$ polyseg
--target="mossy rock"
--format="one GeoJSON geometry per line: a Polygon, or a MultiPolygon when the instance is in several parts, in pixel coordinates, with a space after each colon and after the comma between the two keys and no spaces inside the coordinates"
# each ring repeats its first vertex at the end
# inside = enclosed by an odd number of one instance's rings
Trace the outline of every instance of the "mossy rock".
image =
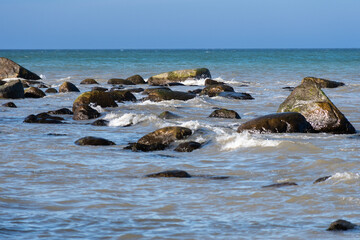
{"type": "Polygon", "coordinates": [[[13,80],[15,81],[10,81],[0,86],[0,98],[9,98],[13,99],[24,98],[24,89],[22,84],[20,80],[13,80]]]}
{"type": "Polygon", "coordinates": [[[66,92],[80,92],[80,91],[73,83],[69,82],[67,82],[67,81],[63,83],[59,88],[59,92],[65,93],[66,92]]]}
{"type": "Polygon", "coordinates": [[[335,88],[346,85],[342,82],[333,81],[325,79],[313,77],[305,77],[302,81],[302,83],[306,83],[311,82],[309,83],[314,83],[320,88],[335,88]]]}
{"type": "Polygon", "coordinates": [[[152,101],[157,102],[167,100],[180,100],[185,101],[196,97],[196,94],[188,93],[189,92],[174,91],[163,89],[152,90],[148,95],[148,99],[152,101]]]}
{"type": "Polygon", "coordinates": [[[179,82],[184,81],[188,79],[196,79],[207,78],[211,78],[211,76],[210,71],[206,68],[199,68],[197,69],[191,69],[179,70],[163,73],[153,76],[148,79],[148,84],[151,85],[165,85],[171,82],[179,82]]]}
{"type": "Polygon", "coordinates": [[[301,113],[317,132],[322,132],[338,134],[352,134],[356,132],[355,128],[352,125],[347,119],[340,111],[330,100],[323,91],[319,88],[317,84],[310,82],[305,82],[294,89],[284,102],[279,106],[278,112],[297,112],[301,113]]]}
{"type": "Polygon", "coordinates": [[[117,105],[113,96],[110,92],[95,91],[91,91],[89,92],[85,92],[78,96],[76,100],[74,101],[73,106],[73,110],[75,113],[75,110],[78,106],[83,105],[88,105],[91,103],[93,103],[100,106],[104,108],[107,107],[115,107],[119,106],[117,105]]]}
{"type": "Polygon", "coordinates": [[[211,118],[222,118],[237,119],[241,119],[241,118],[237,112],[233,110],[223,109],[218,109],[214,111],[208,116],[211,118]]]}
{"type": "Polygon", "coordinates": [[[261,133],[310,133],[314,131],[310,123],[306,121],[305,117],[299,113],[291,112],[286,113],[279,113],[267,115],[257,118],[251,120],[246,122],[239,126],[237,132],[241,132],[245,131],[261,133]]]}
{"type": "Polygon", "coordinates": [[[126,80],[132,82],[134,84],[146,84],[146,83],[143,78],[139,75],[134,75],[132,76],[127,78],[126,80]]]}
{"type": "Polygon", "coordinates": [[[42,98],[46,96],[46,94],[40,89],[36,87],[31,87],[27,88],[24,92],[24,97],[27,98],[42,98]]]}
{"type": "Polygon", "coordinates": [[[224,92],[234,92],[234,90],[231,86],[224,84],[218,84],[216,85],[210,85],[206,87],[201,91],[200,95],[208,95],[209,97],[213,97],[218,95],[219,93],[224,92]]]}
{"type": "Polygon", "coordinates": [[[111,78],[113,79],[109,79],[107,83],[109,84],[116,85],[134,85],[134,83],[128,80],[116,78],[111,78]]]}
{"type": "Polygon", "coordinates": [[[84,80],[79,83],[81,84],[98,84],[98,83],[95,79],[89,78],[88,79],[84,79],[84,80]]]}

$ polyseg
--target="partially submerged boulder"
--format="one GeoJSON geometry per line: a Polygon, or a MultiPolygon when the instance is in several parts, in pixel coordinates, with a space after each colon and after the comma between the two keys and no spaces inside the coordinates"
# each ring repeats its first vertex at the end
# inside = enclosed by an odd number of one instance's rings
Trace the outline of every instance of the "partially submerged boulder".
{"type": "Polygon", "coordinates": [[[212,112],[209,116],[211,118],[224,118],[237,119],[241,119],[241,118],[237,112],[233,110],[224,109],[224,108],[222,109],[218,109],[212,112]]]}
{"type": "Polygon", "coordinates": [[[224,82],[220,82],[212,79],[206,79],[204,85],[205,83],[205,86],[215,85],[219,85],[226,84],[224,82]]]}
{"type": "Polygon", "coordinates": [[[283,182],[281,183],[277,183],[269,185],[263,186],[261,187],[264,188],[276,188],[288,186],[297,186],[298,184],[294,182],[283,182]]]}
{"type": "Polygon", "coordinates": [[[49,88],[45,90],[45,93],[58,93],[58,91],[54,88],[49,88]]]}
{"type": "Polygon", "coordinates": [[[189,178],[192,176],[185,171],[181,170],[168,170],[166,171],[155,173],[149,174],[144,177],[148,177],[156,178],[160,177],[164,177],[169,178],[167,177],[184,178],[189,178]]]}
{"type": "Polygon", "coordinates": [[[329,175],[327,176],[321,177],[315,180],[313,183],[314,184],[326,181],[327,179],[331,178],[331,175],[329,175]]]}
{"type": "Polygon", "coordinates": [[[69,92],[80,92],[80,91],[73,83],[69,82],[68,83],[67,81],[63,83],[59,88],[59,92],[64,92],[62,93],[69,92]]]}
{"type": "Polygon", "coordinates": [[[20,80],[13,80],[15,81],[10,81],[0,86],[0,98],[9,98],[13,99],[24,98],[24,89],[22,84],[20,80]]]}
{"type": "Polygon", "coordinates": [[[271,133],[310,133],[314,131],[310,123],[306,121],[305,117],[300,114],[295,112],[289,112],[285,113],[279,113],[267,115],[260,117],[256,118],[246,122],[239,126],[237,132],[250,131],[248,132],[271,133]]]}
{"type": "Polygon", "coordinates": [[[38,75],[28,70],[16,63],[9,59],[2,57],[0,57],[0,79],[11,78],[12,78],[35,79],[33,80],[41,79],[38,75]]]}
{"type": "Polygon", "coordinates": [[[89,78],[85,79],[84,80],[79,83],[81,84],[98,84],[98,83],[95,79],[89,78]]]}
{"type": "Polygon", "coordinates": [[[75,108],[73,118],[75,120],[87,120],[97,118],[100,116],[100,113],[96,110],[87,105],[80,105],[75,108]]]}
{"type": "Polygon", "coordinates": [[[234,90],[231,86],[224,84],[218,84],[216,85],[210,85],[206,87],[201,91],[200,95],[208,95],[209,97],[213,97],[218,95],[219,93],[224,92],[234,92],[234,90]]]}
{"type": "Polygon", "coordinates": [[[164,85],[173,82],[179,82],[184,81],[188,79],[196,79],[207,78],[211,78],[211,76],[210,71],[206,68],[199,68],[197,69],[191,69],[179,70],[163,73],[153,76],[148,79],[148,84],[153,85],[164,85]]]}
{"type": "Polygon", "coordinates": [[[119,102],[125,101],[129,101],[136,102],[137,100],[135,96],[128,90],[115,90],[107,93],[112,97],[112,99],[119,102]]]}
{"type": "Polygon", "coordinates": [[[348,221],[341,219],[339,219],[331,223],[327,230],[328,231],[344,231],[353,229],[359,225],[357,225],[352,223],[348,221]]]}
{"type": "Polygon", "coordinates": [[[85,92],[78,96],[74,102],[73,105],[73,110],[74,112],[77,107],[77,106],[86,105],[90,105],[88,104],[93,103],[100,106],[104,108],[107,107],[116,107],[118,106],[110,92],[95,91],[91,91],[89,92],[85,92]]]}
{"type": "Polygon", "coordinates": [[[174,150],[174,151],[181,152],[191,152],[197,149],[201,148],[201,143],[196,142],[192,141],[188,141],[190,142],[185,142],[178,145],[174,150]]]}
{"type": "Polygon", "coordinates": [[[65,122],[62,122],[63,118],[59,117],[55,117],[50,115],[47,113],[41,113],[36,115],[32,114],[26,117],[24,121],[26,123],[38,123],[55,124],[60,124],[65,122]]]}
{"type": "Polygon", "coordinates": [[[227,92],[223,91],[225,92],[220,92],[216,95],[218,96],[232,99],[243,100],[252,100],[254,99],[250,94],[241,92],[227,92]]]}
{"type": "Polygon", "coordinates": [[[2,104],[2,106],[12,108],[16,108],[18,107],[14,104],[16,103],[11,102],[7,102],[7,103],[2,104]]]}
{"type": "Polygon", "coordinates": [[[186,138],[192,134],[192,132],[189,128],[172,126],[171,127],[167,127],[159,129],[146,135],[139,139],[135,145],[133,147],[133,151],[139,150],[143,151],[147,151],[162,150],[167,146],[176,140],[178,140],[186,138]]]}
{"type": "Polygon", "coordinates": [[[56,110],[52,111],[48,111],[49,114],[60,115],[73,115],[73,113],[70,109],[64,108],[63,108],[56,110]]]}
{"type": "Polygon", "coordinates": [[[134,83],[129,80],[122,79],[116,78],[111,78],[113,79],[109,79],[107,83],[109,84],[116,85],[134,85],[134,83]]]}
{"type": "Polygon", "coordinates": [[[100,146],[104,146],[115,145],[115,143],[109,140],[103,138],[88,136],[86,137],[81,138],[76,141],[75,142],[76,145],[84,146],[85,145],[100,146]]]}
{"type": "Polygon", "coordinates": [[[196,94],[189,93],[187,92],[175,91],[163,89],[152,90],[148,95],[148,99],[152,101],[157,102],[167,100],[180,100],[185,101],[196,97],[196,94]]]}
{"type": "Polygon", "coordinates": [[[176,119],[181,117],[169,111],[165,111],[163,112],[160,114],[159,113],[159,118],[166,119],[176,119]]]}
{"type": "Polygon", "coordinates": [[[320,88],[336,88],[340,86],[344,86],[345,84],[342,82],[333,81],[325,79],[313,77],[305,77],[302,81],[302,83],[306,83],[310,82],[311,83],[315,83],[320,88]]]}
{"type": "Polygon", "coordinates": [[[146,83],[143,78],[139,75],[134,75],[132,76],[127,78],[126,80],[132,82],[134,84],[146,84],[146,83]]]}
{"type": "Polygon", "coordinates": [[[98,119],[100,120],[97,120],[90,124],[93,126],[108,126],[109,122],[109,121],[102,119],[98,119]]]}
{"type": "Polygon", "coordinates": [[[317,132],[322,132],[338,134],[352,134],[356,132],[355,128],[352,125],[334,104],[330,100],[322,90],[318,86],[318,85],[311,82],[305,82],[294,89],[284,102],[279,106],[278,112],[297,112],[301,113],[317,132]]]}
{"type": "Polygon", "coordinates": [[[46,94],[40,89],[36,87],[31,87],[27,88],[24,92],[24,97],[27,98],[42,98],[46,96],[46,94]]]}

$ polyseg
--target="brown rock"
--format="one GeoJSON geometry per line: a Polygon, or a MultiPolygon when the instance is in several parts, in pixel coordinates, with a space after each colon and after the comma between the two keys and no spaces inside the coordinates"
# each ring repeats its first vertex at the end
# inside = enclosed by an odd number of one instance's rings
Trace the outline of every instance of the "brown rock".
{"type": "Polygon", "coordinates": [[[89,78],[88,79],[84,79],[84,80],[79,83],[81,84],[98,84],[98,83],[95,79],[89,78]]]}
{"type": "Polygon", "coordinates": [[[64,82],[59,88],[59,92],[80,92],[80,91],[73,83],[69,82],[64,82]]]}
{"type": "Polygon", "coordinates": [[[25,90],[24,95],[25,98],[42,98],[46,96],[46,95],[41,89],[34,87],[29,87],[29,88],[25,90]]]}
{"type": "Polygon", "coordinates": [[[15,78],[34,79],[40,79],[40,77],[36,74],[28,70],[9,59],[2,57],[0,57],[0,81],[1,79],[10,78],[15,78]]]}

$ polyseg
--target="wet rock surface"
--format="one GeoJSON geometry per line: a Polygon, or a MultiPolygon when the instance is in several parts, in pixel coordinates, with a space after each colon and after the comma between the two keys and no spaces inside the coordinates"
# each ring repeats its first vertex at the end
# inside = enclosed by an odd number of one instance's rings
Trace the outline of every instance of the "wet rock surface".
{"type": "Polygon", "coordinates": [[[16,103],[11,102],[7,102],[7,103],[2,104],[2,106],[12,108],[16,108],[18,107],[14,104],[16,103]]]}
{"type": "Polygon", "coordinates": [[[335,88],[346,85],[342,82],[338,82],[325,79],[313,77],[305,77],[302,81],[302,83],[314,83],[320,88],[335,88]]]}
{"type": "Polygon", "coordinates": [[[157,178],[163,177],[167,178],[171,177],[178,178],[189,178],[192,176],[185,171],[181,170],[168,170],[166,171],[155,173],[149,174],[144,177],[148,177],[157,178]]]}
{"type": "Polygon", "coordinates": [[[181,118],[181,117],[169,111],[166,111],[162,112],[160,115],[159,113],[159,118],[166,119],[174,119],[181,118]]]}
{"type": "Polygon", "coordinates": [[[222,108],[214,111],[208,116],[211,118],[222,118],[237,119],[241,119],[240,115],[235,111],[234,110],[230,110],[222,108]]]}
{"type": "Polygon", "coordinates": [[[45,93],[58,93],[58,91],[54,88],[49,88],[45,90],[45,93]]]}
{"type": "Polygon", "coordinates": [[[127,78],[126,80],[132,82],[134,84],[146,84],[146,83],[143,78],[139,75],[134,75],[132,76],[127,78]]]}
{"type": "Polygon", "coordinates": [[[104,146],[115,145],[115,143],[106,139],[97,137],[87,136],[88,137],[81,138],[76,141],[75,142],[76,145],[85,146],[83,145],[100,146],[104,146]]]}
{"type": "Polygon", "coordinates": [[[84,80],[79,83],[81,84],[98,84],[98,83],[95,79],[89,78],[88,79],[84,79],[84,80]]]}
{"type": "Polygon", "coordinates": [[[80,91],[73,83],[69,82],[65,81],[67,82],[64,82],[61,86],[60,84],[59,91],[59,92],[63,93],[70,92],[80,92],[80,91]]]}
{"type": "Polygon", "coordinates": [[[331,223],[329,227],[328,226],[327,231],[344,231],[353,229],[359,226],[348,221],[341,219],[340,219],[331,223]]]}
{"type": "Polygon", "coordinates": [[[234,92],[233,86],[232,88],[231,86],[224,84],[219,84],[215,85],[210,85],[206,87],[201,91],[200,95],[208,95],[209,97],[213,97],[219,95],[219,93],[224,92],[234,92]]]}
{"type": "Polygon", "coordinates": [[[201,148],[202,145],[200,143],[192,141],[188,141],[190,142],[185,142],[180,144],[176,147],[174,151],[181,152],[191,152],[197,149],[201,148]]]}
{"type": "Polygon", "coordinates": [[[184,81],[188,79],[196,79],[207,78],[211,78],[211,76],[210,71],[206,68],[199,68],[197,69],[191,69],[179,70],[163,73],[153,76],[148,79],[148,84],[151,85],[165,85],[171,82],[179,82],[184,81]]]}
{"type": "Polygon", "coordinates": [[[90,124],[93,126],[108,126],[109,122],[109,121],[102,119],[98,119],[100,120],[97,120],[90,124]]]}
{"type": "Polygon", "coordinates": [[[60,117],[55,117],[50,115],[47,113],[42,113],[35,115],[33,114],[26,117],[24,121],[26,123],[37,123],[54,124],[60,124],[65,123],[61,121],[65,119],[62,118],[60,117]]]}
{"type": "Polygon", "coordinates": [[[41,89],[34,87],[29,87],[29,88],[25,90],[24,95],[25,98],[42,98],[46,96],[46,95],[41,89]]]}
{"type": "Polygon", "coordinates": [[[331,178],[331,175],[327,176],[325,176],[317,179],[312,183],[314,184],[326,181],[327,179],[331,178]]]}
{"type": "Polygon", "coordinates": [[[62,108],[57,110],[51,111],[49,111],[48,114],[61,115],[73,115],[73,113],[70,109],[64,108],[62,108]]]}
{"type": "Polygon", "coordinates": [[[11,60],[3,57],[0,57],[0,81],[1,79],[10,78],[15,78],[32,79],[36,80],[41,78],[38,75],[30,71],[11,60]]]}
{"type": "Polygon", "coordinates": [[[134,83],[129,80],[122,79],[118,78],[111,78],[113,79],[109,79],[107,83],[109,84],[116,85],[134,85],[134,83]]]}
{"type": "Polygon", "coordinates": [[[73,118],[75,120],[87,120],[96,118],[100,117],[101,114],[96,110],[87,105],[80,105],[75,108],[73,118]]]}
{"type": "Polygon", "coordinates": [[[185,92],[168,90],[164,89],[159,89],[149,92],[148,97],[149,100],[156,102],[158,102],[166,100],[180,100],[184,101],[189,100],[196,97],[196,95],[191,93],[185,92]]]}
{"type": "Polygon", "coordinates": [[[8,98],[13,99],[24,98],[24,89],[22,84],[20,80],[13,80],[15,81],[10,81],[0,86],[0,98],[8,98]]]}

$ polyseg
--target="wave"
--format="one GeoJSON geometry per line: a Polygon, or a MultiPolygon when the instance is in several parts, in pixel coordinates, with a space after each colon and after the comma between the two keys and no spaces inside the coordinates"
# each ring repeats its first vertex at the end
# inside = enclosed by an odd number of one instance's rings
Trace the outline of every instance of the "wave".
{"type": "Polygon", "coordinates": [[[339,172],[334,174],[329,178],[332,180],[337,181],[335,182],[348,181],[356,180],[360,179],[360,173],[347,172],[339,173],[339,172]]]}
{"type": "Polygon", "coordinates": [[[141,114],[127,113],[120,115],[122,114],[112,113],[108,113],[104,118],[104,119],[109,121],[109,126],[115,127],[120,126],[125,126],[134,125],[144,121],[155,121],[159,120],[157,117],[157,116],[151,114],[149,115],[141,114]]]}

